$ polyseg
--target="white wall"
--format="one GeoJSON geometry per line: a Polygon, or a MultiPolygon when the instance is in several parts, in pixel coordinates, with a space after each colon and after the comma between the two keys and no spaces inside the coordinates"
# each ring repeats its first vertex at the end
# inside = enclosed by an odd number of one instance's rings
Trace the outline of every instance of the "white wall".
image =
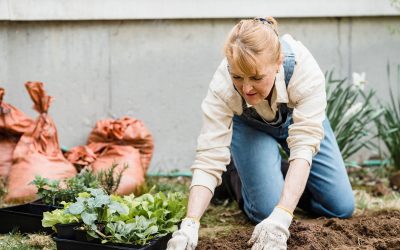
{"type": "Polygon", "coordinates": [[[255,0],[248,1],[234,0],[205,0],[201,1],[193,0],[77,0],[0,0],[0,20],[121,20],[144,19],[180,19],[229,18],[238,18],[270,15],[276,17],[319,17],[372,16],[395,16],[399,14],[394,7],[400,6],[398,0],[355,0],[351,1],[345,0],[255,0]]]}
{"type": "MultiPolygon", "coordinates": [[[[0,21],[0,85],[6,88],[5,100],[33,116],[37,115],[31,110],[32,103],[23,86],[24,81],[37,80],[45,82],[48,93],[56,98],[49,112],[57,124],[61,144],[68,147],[85,143],[88,133],[98,119],[128,115],[142,119],[155,136],[156,148],[151,170],[188,169],[194,157],[196,141],[201,125],[200,103],[205,94],[210,80],[222,57],[222,45],[227,34],[238,19],[222,19],[136,20],[56,21],[0,21]]],[[[382,100],[387,99],[386,63],[393,65],[400,64],[400,34],[391,34],[391,29],[400,27],[400,16],[371,16],[367,17],[315,18],[279,18],[281,33],[290,33],[305,44],[313,54],[324,71],[336,67],[337,76],[349,76],[354,71],[365,71],[370,85],[375,89],[382,100]]],[[[6,2],[0,0],[0,6],[6,2]]]]}

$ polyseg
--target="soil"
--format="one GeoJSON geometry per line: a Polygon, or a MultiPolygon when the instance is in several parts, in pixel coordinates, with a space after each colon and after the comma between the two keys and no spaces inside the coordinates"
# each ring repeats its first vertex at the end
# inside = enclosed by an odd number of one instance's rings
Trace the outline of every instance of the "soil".
{"type": "MultiPolygon", "coordinates": [[[[288,241],[288,249],[308,249],[312,250],[345,249],[363,249],[367,250],[372,249],[400,249],[400,211],[382,211],[366,215],[356,216],[350,219],[333,219],[323,218],[294,220],[290,228],[291,235],[288,241]]],[[[233,229],[230,233],[222,232],[220,236],[217,232],[216,237],[211,238],[207,237],[200,237],[198,246],[196,249],[200,250],[223,249],[250,249],[246,244],[252,233],[254,226],[248,225],[249,226],[233,229]]]]}

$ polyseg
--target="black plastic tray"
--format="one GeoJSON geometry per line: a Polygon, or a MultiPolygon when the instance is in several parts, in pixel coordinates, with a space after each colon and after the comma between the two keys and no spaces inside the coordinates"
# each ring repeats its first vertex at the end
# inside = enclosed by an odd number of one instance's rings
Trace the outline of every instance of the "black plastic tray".
{"type": "Polygon", "coordinates": [[[36,214],[32,213],[30,204],[25,204],[23,205],[13,206],[0,209],[0,233],[7,233],[12,231],[17,230],[23,233],[44,232],[51,233],[53,232],[51,228],[42,228],[42,222],[43,214],[36,214]]]}
{"type": "Polygon", "coordinates": [[[55,227],[57,231],[57,237],[60,239],[68,239],[75,240],[75,234],[74,227],[76,227],[80,225],[82,223],[69,223],[67,224],[56,224],[55,227]]]}
{"type": "Polygon", "coordinates": [[[42,215],[44,211],[45,212],[52,211],[56,209],[61,209],[64,207],[60,206],[54,206],[43,204],[41,199],[30,203],[29,202],[30,208],[30,212],[34,214],[37,214],[42,215]]]}
{"type": "Polygon", "coordinates": [[[125,246],[119,245],[105,244],[93,243],[84,241],[80,241],[65,239],[60,239],[56,237],[53,238],[56,243],[57,250],[159,250],[166,249],[168,241],[171,237],[171,233],[167,235],[153,241],[147,245],[138,248],[138,247],[123,245],[125,246]]]}

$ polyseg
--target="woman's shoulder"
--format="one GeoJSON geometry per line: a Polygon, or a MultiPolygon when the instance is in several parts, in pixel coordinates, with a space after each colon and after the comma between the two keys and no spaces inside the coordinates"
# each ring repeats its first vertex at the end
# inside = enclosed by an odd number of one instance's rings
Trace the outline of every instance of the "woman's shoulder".
{"type": "Polygon", "coordinates": [[[295,40],[291,34],[286,33],[282,35],[281,35],[280,39],[282,40],[289,41],[295,41],[295,40]]]}
{"type": "Polygon", "coordinates": [[[296,63],[293,74],[290,81],[289,85],[287,89],[290,101],[296,102],[300,99],[311,94],[311,93],[317,89],[323,89],[325,82],[324,74],[322,72],[317,62],[309,50],[299,41],[289,34],[284,34],[281,38],[290,45],[295,55],[295,59],[296,63]]]}
{"type": "Polygon", "coordinates": [[[294,53],[296,55],[300,53],[301,55],[304,46],[303,46],[301,42],[295,38],[290,34],[286,33],[287,34],[283,34],[280,39],[281,41],[287,43],[290,47],[291,49],[294,53]]]}
{"type": "Polygon", "coordinates": [[[295,55],[296,59],[296,61],[300,60],[303,57],[307,57],[312,56],[310,52],[304,45],[300,40],[298,40],[290,34],[286,33],[281,36],[280,40],[287,43],[291,48],[295,55]]]}

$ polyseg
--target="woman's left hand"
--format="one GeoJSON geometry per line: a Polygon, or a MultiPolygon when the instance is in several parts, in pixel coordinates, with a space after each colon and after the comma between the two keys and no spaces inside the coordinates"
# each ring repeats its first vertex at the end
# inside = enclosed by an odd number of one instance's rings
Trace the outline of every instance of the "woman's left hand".
{"type": "Polygon", "coordinates": [[[268,218],[265,219],[258,224],[257,224],[251,237],[247,244],[252,245],[252,250],[270,249],[285,250],[287,249],[287,239],[289,238],[290,234],[288,230],[289,227],[293,218],[289,213],[283,209],[279,207],[275,207],[273,211],[268,218]]]}

